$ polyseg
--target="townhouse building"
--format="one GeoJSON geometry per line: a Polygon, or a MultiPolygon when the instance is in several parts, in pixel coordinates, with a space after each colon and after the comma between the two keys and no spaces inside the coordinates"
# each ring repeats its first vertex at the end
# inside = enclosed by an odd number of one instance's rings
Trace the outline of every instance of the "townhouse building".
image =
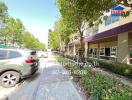
{"type": "MultiPolygon", "coordinates": [[[[87,28],[89,29],[84,32],[84,37],[83,44],[85,48],[85,58],[90,58],[99,59],[110,60],[117,61],[129,64],[132,64],[132,14],[126,17],[117,16],[113,16],[110,14],[107,19],[108,20],[102,20],[102,22],[97,26],[91,27],[93,28],[87,28]]],[[[80,42],[79,40],[75,40],[68,44],[67,49],[68,54],[72,54],[72,56],[74,56],[76,55],[76,51],[80,46],[80,42]]]]}

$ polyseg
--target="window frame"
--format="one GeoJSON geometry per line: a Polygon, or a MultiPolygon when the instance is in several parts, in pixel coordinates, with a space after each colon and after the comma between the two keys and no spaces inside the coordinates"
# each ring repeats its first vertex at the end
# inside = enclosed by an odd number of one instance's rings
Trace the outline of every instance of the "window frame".
{"type": "Polygon", "coordinates": [[[132,58],[130,52],[130,48],[132,48],[132,45],[128,45],[129,57],[129,61],[131,65],[132,63],[131,62],[132,58]]]}
{"type": "Polygon", "coordinates": [[[107,26],[119,21],[121,17],[120,16],[116,16],[116,18],[114,17],[113,19],[113,16],[109,15],[111,16],[107,16],[109,17],[105,20],[104,21],[104,26],[107,26]]]}
{"type": "Polygon", "coordinates": [[[10,51],[8,55],[8,59],[14,59],[22,57],[22,54],[20,52],[16,51],[10,51]],[[14,54],[12,57],[11,53],[14,53],[18,56],[14,56],[14,54]]]}
{"type": "Polygon", "coordinates": [[[96,58],[98,57],[98,48],[93,48],[93,57],[96,58]],[[95,51],[97,52],[95,53],[95,51]],[[96,55],[95,54],[96,54],[96,55]]]}
{"type": "Polygon", "coordinates": [[[101,47],[99,50],[99,56],[104,56],[105,56],[105,52],[105,47],[101,47]],[[102,55],[101,54],[101,49],[104,49],[104,53],[103,51],[104,54],[102,55]]]}
{"type": "MultiPolygon", "coordinates": [[[[110,57],[117,57],[117,46],[112,46],[110,52],[110,57]],[[112,49],[116,48],[114,49],[116,49],[115,54],[116,55],[112,55],[112,49]]],[[[114,51],[113,50],[113,52],[114,52],[114,51]]]]}
{"type": "Polygon", "coordinates": [[[93,56],[93,48],[89,48],[88,56],[92,58],[93,56]],[[92,53],[91,51],[92,49],[92,53]]]}
{"type": "Polygon", "coordinates": [[[7,59],[9,58],[9,55],[10,51],[8,50],[0,50],[1,51],[5,51],[6,53],[5,57],[0,57],[0,60],[7,59]]]}
{"type": "Polygon", "coordinates": [[[92,50],[92,52],[91,53],[89,52],[89,57],[91,57],[91,58],[97,58],[98,57],[98,48],[89,48],[89,51],[92,50]],[[95,54],[95,50],[97,50],[95,54]],[[96,54],[96,55],[95,55],[96,54]]]}
{"type": "Polygon", "coordinates": [[[105,55],[103,56],[108,57],[112,57],[110,56],[111,52],[111,47],[106,47],[108,48],[105,48],[105,55]],[[106,49],[110,49],[109,50],[109,55],[106,55],[106,49]]]}

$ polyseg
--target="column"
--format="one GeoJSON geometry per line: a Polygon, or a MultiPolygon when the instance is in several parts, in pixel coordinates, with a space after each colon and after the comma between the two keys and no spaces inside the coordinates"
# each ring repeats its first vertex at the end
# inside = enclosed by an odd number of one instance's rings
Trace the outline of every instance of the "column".
{"type": "Polygon", "coordinates": [[[117,58],[118,56],[117,61],[129,64],[129,56],[128,43],[128,33],[120,33],[122,34],[118,34],[118,45],[117,58]]]}
{"type": "Polygon", "coordinates": [[[77,55],[76,54],[76,45],[74,43],[73,50],[73,56],[77,55]]]}
{"type": "Polygon", "coordinates": [[[89,56],[87,56],[88,44],[89,43],[85,42],[85,48],[84,57],[87,58],[89,56]]]}
{"type": "Polygon", "coordinates": [[[90,44],[88,41],[87,46],[87,58],[89,58],[89,50],[90,46],[89,48],[90,44]]]}
{"type": "Polygon", "coordinates": [[[97,54],[98,57],[96,58],[100,59],[100,43],[98,42],[97,54]]]}

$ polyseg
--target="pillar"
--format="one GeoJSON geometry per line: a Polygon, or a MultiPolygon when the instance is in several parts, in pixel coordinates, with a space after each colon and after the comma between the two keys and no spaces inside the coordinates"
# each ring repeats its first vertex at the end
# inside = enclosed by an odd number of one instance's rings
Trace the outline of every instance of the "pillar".
{"type": "Polygon", "coordinates": [[[87,46],[87,58],[89,58],[89,53],[90,43],[88,41],[87,46]]]}
{"type": "Polygon", "coordinates": [[[120,33],[122,34],[118,34],[118,46],[117,57],[117,61],[129,64],[129,56],[128,43],[128,33],[120,33]]]}
{"type": "Polygon", "coordinates": [[[84,57],[87,58],[88,57],[87,54],[88,48],[88,44],[89,43],[85,42],[85,50],[84,57]]]}
{"type": "Polygon", "coordinates": [[[100,59],[100,43],[98,42],[97,54],[97,58],[100,59]]]}
{"type": "Polygon", "coordinates": [[[77,55],[76,54],[76,45],[74,43],[73,50],[73,56],[77,55]]]}

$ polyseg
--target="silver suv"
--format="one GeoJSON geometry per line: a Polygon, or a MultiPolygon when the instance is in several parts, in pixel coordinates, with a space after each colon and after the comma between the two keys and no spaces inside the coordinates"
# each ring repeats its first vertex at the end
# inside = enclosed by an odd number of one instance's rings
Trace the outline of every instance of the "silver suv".
{"type": "Polygon", "coordinates": [[[5,87],[12,87],[16,85],[19,81],[21,78],[25,78],[28,77],[34,73],[38,70],[39,60],[37,56],[35,51],[30,51],[11,49],[0,49],[0,85],[4,86],[5,87]]]}

